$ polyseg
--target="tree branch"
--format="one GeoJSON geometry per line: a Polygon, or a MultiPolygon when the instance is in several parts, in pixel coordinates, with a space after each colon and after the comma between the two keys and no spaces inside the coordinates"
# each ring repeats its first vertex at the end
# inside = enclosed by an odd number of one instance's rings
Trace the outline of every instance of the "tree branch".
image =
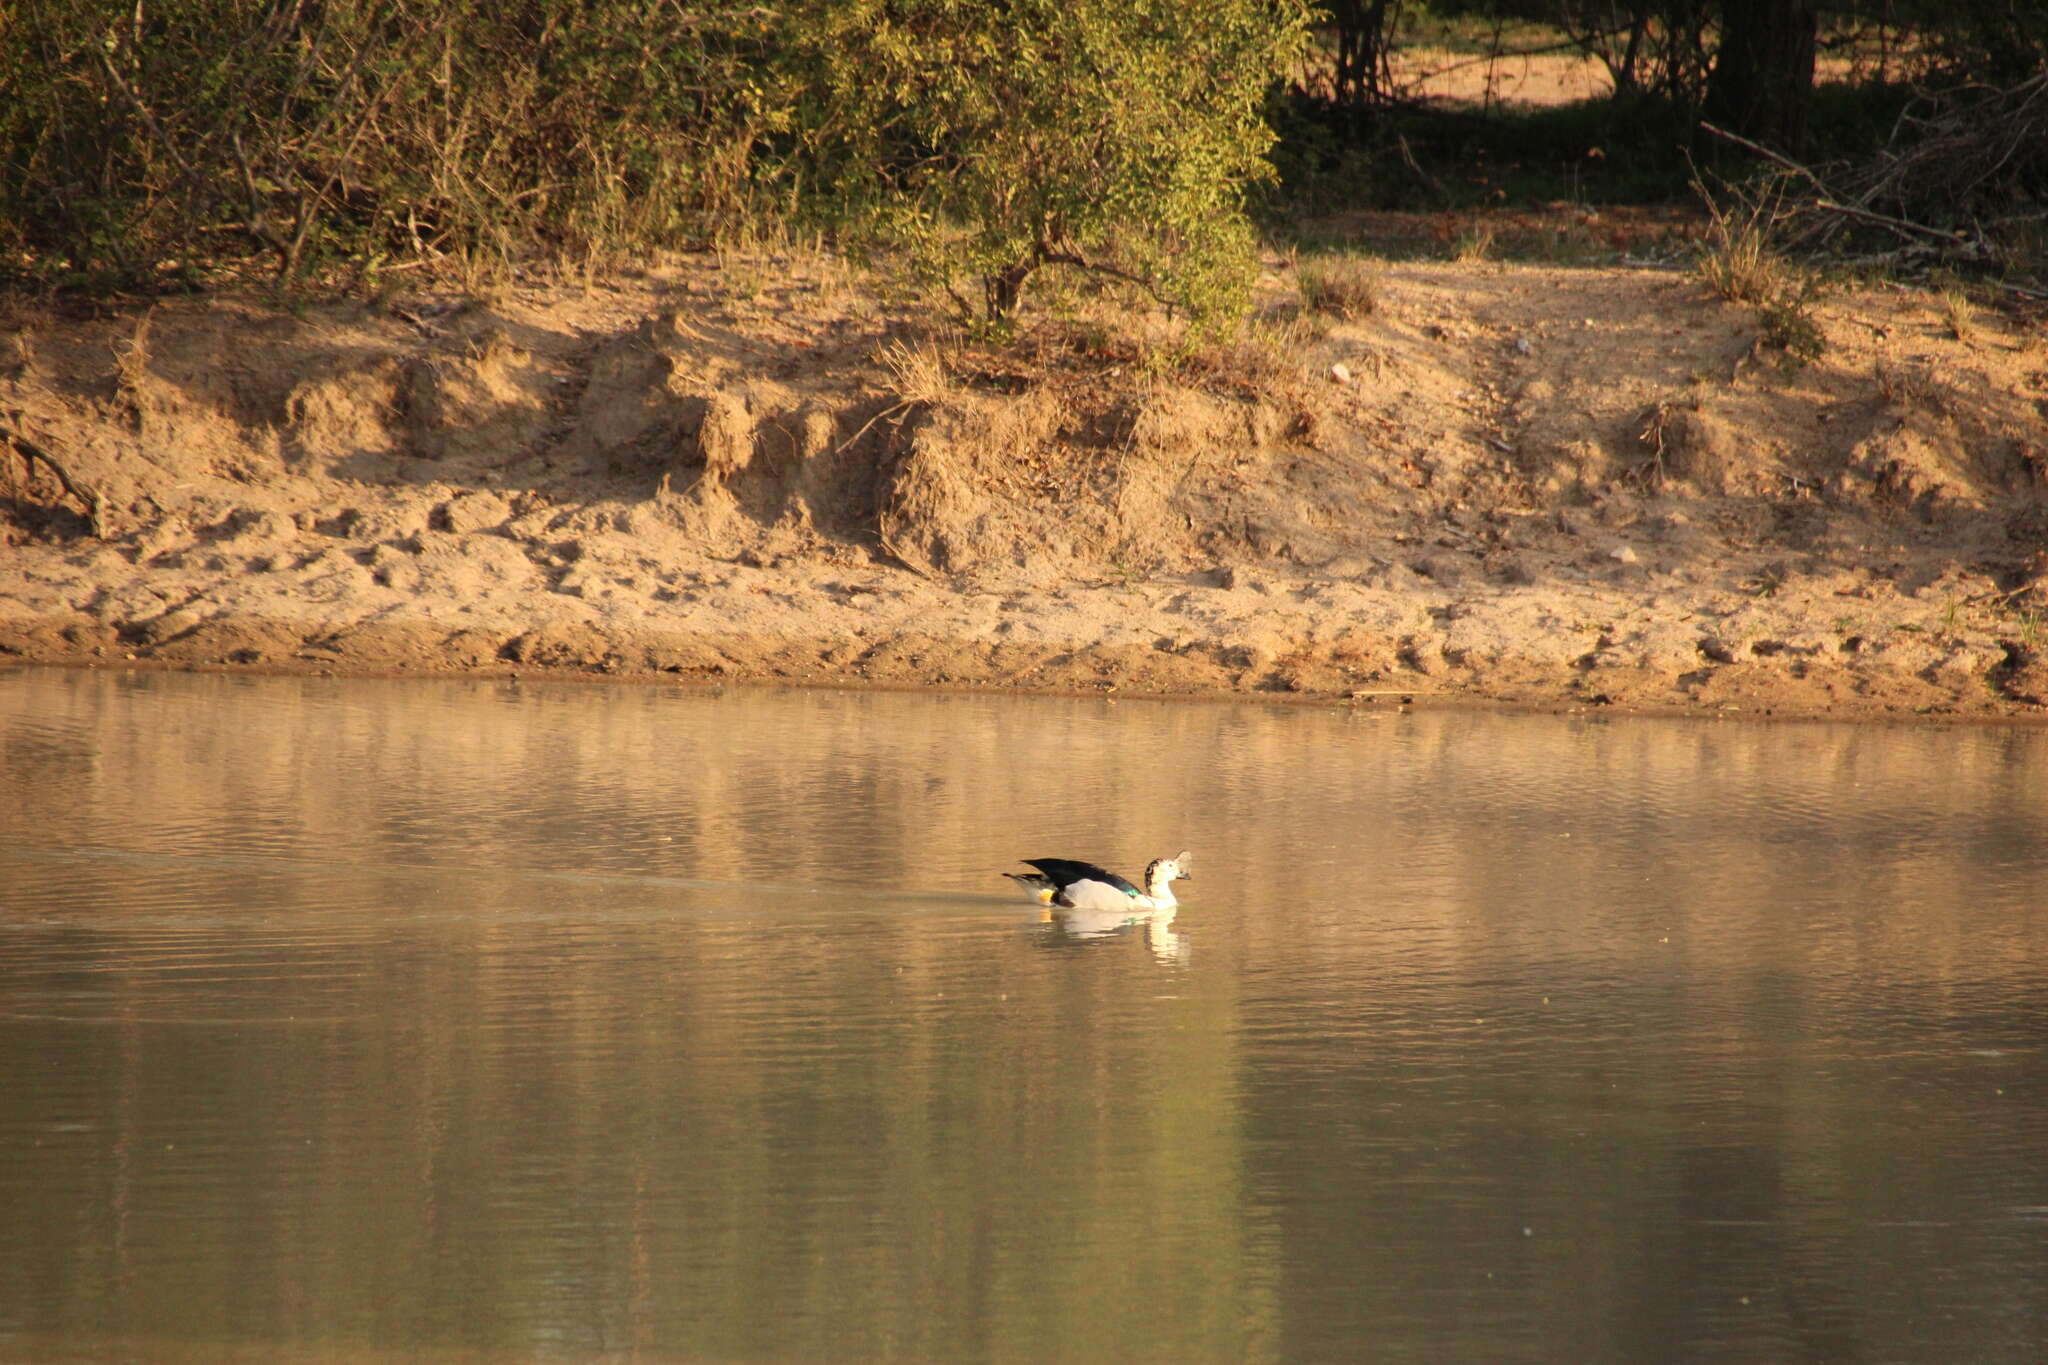
{"type": "Polygon", "coordinates": [[[1090,261],[1076,250],[1059,250],[1042,241],[1036,249],[1041,263],[1064,265],[1131,284],[1141,289],[1157,302],[1169,308],[1174,306],[1173,301],[1160,293],[1154,282],[1146,277],[1103,262],[1090,261]]]}

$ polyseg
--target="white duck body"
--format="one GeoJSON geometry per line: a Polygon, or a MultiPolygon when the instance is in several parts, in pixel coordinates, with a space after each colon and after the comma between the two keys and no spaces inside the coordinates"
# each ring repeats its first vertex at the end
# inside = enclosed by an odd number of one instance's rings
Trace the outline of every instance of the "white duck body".
{"type": "Polygon", "coordinates": [[[1172,858],[1156,859],[1147,866],[1143,890],[1122,877],[1094,865],[1076,860],[1046,858],[1025,860],[1054,885],[1052,904],[1072,909],[1100,913],[1139,913],[1170,909],[1179,904],[1171,891],[1171,882],[1191,876],[1180,866],[1190,855],[1184,851],[1172,858]]]}
{"type": "Polygon", "coordinates": [[[1143,894],[1133,894],[1114,884],[1092,879],[1082,879],[1063,886],[1055,894],[1053,903],[1074,910],[1092,912],[1146,911],[1156,908],[1151,896],[1143,894]]]}

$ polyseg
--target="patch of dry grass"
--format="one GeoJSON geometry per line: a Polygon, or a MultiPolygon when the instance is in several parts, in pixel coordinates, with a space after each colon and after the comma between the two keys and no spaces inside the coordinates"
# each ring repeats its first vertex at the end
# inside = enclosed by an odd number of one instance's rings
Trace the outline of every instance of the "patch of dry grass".
{"type": "Polygon", "coordinates": [[[1772,246],[1773,226],[1783,218],[1779,195],[1773,188],[1743,194],[1732,209],[1718,202],[1701,185],[1700,192],[1708,207],[1709,225],[1695,264],[1701,279],[1722,299],[1756,307],[1763,341],[1780,352],[1786,365],[1795,367],[1816,360],[1825,350],[1825,338],[1811,308],[1821,292],[1818,279],[1783,258],[1772,246]]]}
{"type": "Polygon", "coordinates": [[[1929,366],[1922,363],[1903,363],[1879,359],[1873,365],[1873,375],[1880,397],[1888,404],[1916,408],[1938,413],[1947,411],[1943,387],[1929,366]]]}
{"type": "Polygon", "coordinates": [[[890,377],[890,382],[900,404],[934,406],[947,396],[951,389],[945,353],[936,342],[927,339],[919,342],[889,341],[880,348],[875,357],[890,377]]]}
{"type": "Polygon", "coordinates": [[[1496,229],[1491,223],[1475,222],[1460,231],[1453,245],[1452,255],[1454,260],[1462,264],[1476,264],[1488,260],[1495,245],[1496,229]]]}
{"type": "Polygon", "coordinates": [[[1202,347],[1185,355],[1178,367],[1184,375],[1210,386],[1237,388],[1257,396],[1290,393],[1306,385],[1309,379],[1308,353],[1321,337],[1320,330],[1308,319],[1292,318],[1277,322],[1255,321],[1247,324],[1237,335],[1202,347]]]}
{"type": "Polygon", "coordinates": [[[1377,262],[1363,256],[1344,254],[1311,257],[1299,264],[1296,274],[1297,285],[1304,309],[1344,320],[1357,320],[1370,315],[1377,308],[1380,271],[1377,262]]]}
{"type": "Polygon", "coordinates": [[[1972,343],[1977,335],[1975,311],[1968,294],[1959,286],[1950,286],[1938,295],[1938,308],[1943,327],[1954,340],[1966,344],[1972,343]]]}
{"type": "Polygon", "coordinates": [[[1786,294],[1792,283],[1792,270],[1770,247],[1767,227],[1755,217],[1738,218],[1717,211],[1713,216],[1699,254],[1697,268],[1702,280],[1720,297],[1731,302],[1764,305],[1786,294]]]}

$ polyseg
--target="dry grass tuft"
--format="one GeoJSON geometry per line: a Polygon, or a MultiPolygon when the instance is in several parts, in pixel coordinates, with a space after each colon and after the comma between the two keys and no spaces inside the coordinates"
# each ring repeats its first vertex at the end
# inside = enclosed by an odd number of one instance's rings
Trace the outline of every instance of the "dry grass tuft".
{"type": "Polygon", "coordinates": [[[151,350],[151,331],[154,313],[153,309],[140,314],[129,337],[115,337],[112,347],[117,384],[125,394],[139,393],[147,381],[151,350]]]}
{"type": "Polygon", "coordinates": [[[1793,271],[1770,247],[1768,228],[1754,215],[1740,219],[1716,211],[1697,260],[1700,276],[1719,297],[1732,302],[1764,306],[1791,292],[1793,271]]]}
{"type": "Polygon", "coordinates": [[[1952,286],[1939,293],[1939,307],[1942,324],[1953,339],[1964,344],[1972,344],[1977,334],[1974,308],[1967,293],[1959,286],[1952,286]]]}
{"type": "Polygon", "coordinates": [[[1347,254],[1314,257],[1301,263],[1297,272],[1297,283],[1304,309],[1344,320],[1362,319],[1374,312],[1378,303],[1379,267],[1372,259],[1361,256],[1347,254]]]}
{"type": "Polygon", "coordinates": [[[37,358],[30,328],[24,325],[0,335],[0,377],[17,378],[28,376],[35,371],[37,358]]]}
{"type": "Polygon", "coordinates": [[[1882,399],[1888,404],[1925,410],[1939,414],[1948,411],[1943,388],[1931,369],[1923,364],[1889,362],[1881,359],[1873,365],[1873,376],[1882,399]]]}
{"type": "Polygon", "coordinates": [[[111,344],[117,402],[138,431],[148,422],[153,404],[151,394],[153,383],[150,369],[154,307],[139,315],[129,336],[114,338],[111,344]]]}
{"type": "Polygon", "coordinates": [[[1453,259],[1462,264],[1476,264],[1488,259],[1494,247],[1496,233],[1493,224],[1475,222],[1460,231],[1453,245],[1453,259]]]}
{"type": "Polygon", "coordinates": [[[1785,260],[1772,246],[1774,230],[1786,217],[1780,186],[1740,194],[1737,208],[1724,207],[1702,186],[1698,187],[1709,213],[1709,226],[1695,265],[1701,278],[1721,299],[1756,307],[1764,344],[1778,349],[1787,368],[1817,360],[1826,350],[1826,339],[1811,309],[1821,292],[1818,279],[1785,260]]]}
{"type": "Polygon", "coordinates": [[[1310,366],[1305,358],[1320,336],[1320,329],[1309,319],[1293,318],[1278,322],[1255,321],[1246,325],[1236,336],[1215,342],[1185,354],[1177,368],[1183,376],[1209,388],[1229,388],[1260,396],[1288,395],[1310,384],[1310,366]]]}
{"type": "Polygon", "coordinates": [[[875,357],[889,374],[891,384],[901,404],[935,406],[951,393],[946,356],[935,341],[925,340],[914,344],[901,341],[887,342],[875,357]]]}

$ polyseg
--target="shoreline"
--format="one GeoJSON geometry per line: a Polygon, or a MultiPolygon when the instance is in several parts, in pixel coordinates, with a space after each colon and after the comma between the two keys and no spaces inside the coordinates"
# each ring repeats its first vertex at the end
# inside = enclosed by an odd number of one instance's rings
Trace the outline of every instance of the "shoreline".
{"type": "MultiPolygon", "coordinates": [[[[1547,639],[1552,662],[1517,659],[1492,667],[1444,663],[1438,642],[1434,674],[1365,664],[1339,642],[1314,643],[1267,632],[1265,650],[1233,642],[1243,635],[1078,644],[994,646],[985,638],[890,632],[858,641],[820,634],[709,638],[645,628],[612,633],[587,625],[463,624],[383,619],[336,630],[227,611],[190,622],[160,641],[131,638],[87,616],[0,620],[0,668],[41,666],[338,678],[562,681],[698,688],[731,686],[1272,704],[1381,710],[1421,709],[1708,719],[2030,724],[2048,723],[2048,705],[1995,690],[1995,684],[2041,686],[2037,675],[1985,666],[1996,641],[1912,642],[1910,656],[1887,661],[1900,647],[1846,660],[1824,660],[1778,651],[1686,671],[1682,637],[1661,665],[1642,656],[1642,638],[1618,642],[1639,649],[1638,662],[1557,660],[1586,641],[1573,637],[1547,639]]],[[[1032,615],[1029,599],[1003,598],[1008,612],[1032,615]]],[[[1647,622],[1667,636],[1689,635],[1652,615],[1647,622]]]]}
{"type": "Polygon", "coordinates": [[[515,667],[434,672],[391,668],[337,669],[308,664],[304,666],[67,658],[50,660],[0,659],[0,672],[41,669],[280,678],[323,678],[338,681],[563,683],[569,685],[667,687],[715,693],[727,689],[790,689],[946,697],[1006,697],[1166,704],[1247,705],[1350,710],[1383,715],[1435,712],[1637,720],[1794,724],[2007,727],[2027,729],[2048,722],[2048,711],[2035,708],[1973,712],[1935,707],[1919,710],[1829,708],[1814,710],[1775,706],[1746,710],[1736,704],[1707,709],[1649,703],[1614,705],[1567,701],[1509,700],[1471,695],[1395,689],[1359,697],[1293,693],[1201,692],[1171,693],[1105,688],[1091,690],[994,686],[963,683],[879,683],[818,678],[760,677],[679,679],[662,675],[610,675],[562,670],[537,671],[515,667]]]}

